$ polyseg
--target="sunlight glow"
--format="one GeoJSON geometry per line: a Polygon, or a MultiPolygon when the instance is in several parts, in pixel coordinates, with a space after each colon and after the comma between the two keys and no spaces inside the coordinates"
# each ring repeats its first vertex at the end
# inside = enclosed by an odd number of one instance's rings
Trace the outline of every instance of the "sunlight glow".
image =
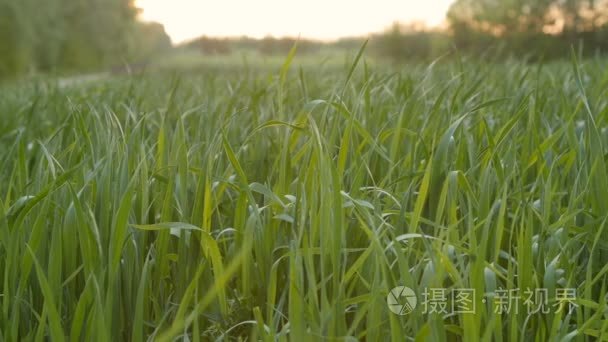
{"type": "Polygon", "coordinates": [[[421,22],[430,27],[442,25],[447,11],[453,0],[377,0],[373,1],[351,0],[309,0],[305,1],[283,0],[223,0],[217,1],[195,0],[137,0],[136,5],[142,9],[141,18],[162,23],[174,42],[177,43],[203,35],[226,37],[248,36],[258,38],[270,35],[277,37],[287,36],[329,40],[350,36],[366,35],[371,32],[378,32],[388,27],[394,22],[421,22]]]}

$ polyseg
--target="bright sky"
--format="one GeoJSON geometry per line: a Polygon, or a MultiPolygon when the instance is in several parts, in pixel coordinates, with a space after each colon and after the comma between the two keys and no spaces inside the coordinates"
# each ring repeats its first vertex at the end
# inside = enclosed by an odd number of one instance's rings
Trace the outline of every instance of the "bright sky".
{"type": "Polygon", "coordinates": [[[368,33],[381,31],[396,21],[408,23],[413,21],[424,22],[428,26],[436,26],[442,24],[449,6],[454,0],[276,0],[137,0],[137,6],[143,9],[142,19],[163,23],[166,31],[176,43],[203,35],[212,36],[247,36],[259,38],[269,35],[278,37],[287,36],[329,40],[347,36],[363,35],[368,33]]]}

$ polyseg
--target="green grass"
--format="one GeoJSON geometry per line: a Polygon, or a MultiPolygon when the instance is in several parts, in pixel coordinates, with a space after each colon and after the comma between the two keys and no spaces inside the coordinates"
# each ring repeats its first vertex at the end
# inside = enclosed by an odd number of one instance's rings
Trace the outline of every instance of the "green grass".
{"type": "Polygon", "coordinates": [[[496,65],[467,61],[397,68],[367,63],[353,56],[343,65],[286,63],[272,68],[200,66],[182,73],[159,72],[60,87],[53,81],[4,85],[0,91],[0,332],[1,340],[140,341],[151,339],[162,341],[247,340],[542,341],[608,340],[608,312],[606,307],[608,183],[605,150],[608,143],[608,76],[603,59],[534,65],[512,62],[496,65]],[[426,288],[475,289],[476,314],[424,313],[420,304],[426,288]],[[548,289],[550,312],[528,314],[522,301],[508,312],[497,314],[494,305],[500,289],[548,289]],[[389,312],[386,299],[391,288],[402,285],[414,289],[420,303],[412,313],[401,316],[389,312]],[[576,288],[576,311],[557,310],[556,288],[576,288]]]}

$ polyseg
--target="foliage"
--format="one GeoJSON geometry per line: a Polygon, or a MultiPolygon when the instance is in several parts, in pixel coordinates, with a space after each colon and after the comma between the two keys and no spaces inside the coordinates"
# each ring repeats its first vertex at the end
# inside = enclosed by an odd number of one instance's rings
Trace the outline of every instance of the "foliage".
{"type": "Polygon", "coordinates": [[[571,46],[582,46],[587,53],[605,52],[608,48],[608,0],[544,0],[526,1],[522,0],[506,1],[482,0],[457,0],[450,9],[448,17],[456,46],[465,52],[481,53],[491,47],[503,46],[503,51],[511,55],[548,58],[562,58],[567,55],[571,46]]]}
{"type": "Polygon", "coordinates": [[[129,45],[131,52],[130,54],[133,60],[149,60],[157,54],[168,51],[173,46],[170,38],[165,31],[163,25],[155,22],[137,22],[135,25],[134,31],[131,35],[131,41],[129,45]]]}
{"type": "Polygon", "coordinates": [[[392,27],[384,33],[376,35],[372,37],[372,48],[376,54],[382,57],[386,57],[395,61],[426,61],[432,59],[448,50],[449,46],[449,38],[446,34],[436,31],[428,31],[421,27],[414,25],[409,25],[405,26],[394,22],[392,27]]]}
{"type": "Polygon", "coordinates": [[[152,53],[161,47],[166,49],[168,38],[162,27],[157,24],[136,23],[136,8],[131,0],[50,0],[46,1],[26,0],[0,0],[0,78],[15,76],[32,71],[83,70],[97,69],[101,67],[129,61],[147,52],[152,53]]]}
{"type": "Polygon", "coordinates": [[[289,53],[290,50],[297,42],[299,54],[306,54],[318,52],[325,44],[321,42],[308,39],[288,38],[290,37],[277,38],[270,36],[258,39],[248,37],[232,38],[223,38],[203,36],[182,44],[182,47],[196,50],[205,55],[227,55],[240,50],[245,50],[254,51],[265,56],[283,56],[289,53]]]}
{"type": "Polygon", "coordinates": [[[232,53],[232,48],[229,39],[214,38],[203,36],[188,43],[187,46],[198,50],[205,54],[214,55],[226,55],[232,53]]]}
{"type": "Polygon", "coordinates": [[[606,237],[608,178],[604,159],[608,142],[605,60],[530,66],[519,62],[492,65],[464,60],[457,63],[417,65],[398,70],[355,61],[343,68],[301,64],[297,73],[288,72],[292,55],[277,73],[237,66],[188,72],[113,78],[77,87],[59,86],[51,81],[3,87],[0,96],[0,272],[1,293],[0,332],[2,340],[193,340],[229,339],[266,340],[334,339],[447,341],[600,340],[606,339],[606,237]],[[475,288],[476,314],[423,314],[420,307],[407,316],[396,316],[387,309],[388,290],[399,285],[411,287],[420,298],[425,288],[475,288]],[[525,306],[499,315],[491,302],[500,289],[548,288],[552,312],[527,314],[525,306]],[[576,288],[576,311],[560,310],[553,289],[576,288]]]}

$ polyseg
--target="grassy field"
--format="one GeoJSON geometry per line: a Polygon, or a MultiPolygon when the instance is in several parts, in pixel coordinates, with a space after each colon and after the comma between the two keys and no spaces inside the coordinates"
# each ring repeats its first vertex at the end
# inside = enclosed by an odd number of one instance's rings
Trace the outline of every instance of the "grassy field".
{"type": "Polygon", "coordinates": [[[140,341],[150,339],[162,341],[249,340],[584,341],[608,339],[608,312],[605,299],[608,264],[608,172],[605,159],[608,146],[608,72],[602,59],[537,65],[509,62],[495,65],[468,61],[399,67],[368,64],[354,54],[344,63],[298,65],[297,58],[271,68],[199,66],[185,71],[114,77],[59,87],[54,80],[3,85],[0,92],[0,330],[1,340],[140,341]],[[418,302],[412,313],[390,311],[391,289],[404,285],[414,290],[418,302]],[[455,294],[467,289],[475,312],[454,312],[455,294]],[[536,297],[537,311],[530,310],[529,291],[536,297]],[[511,295],[509,308],[503,306],[505,290],[511,295]]]}

